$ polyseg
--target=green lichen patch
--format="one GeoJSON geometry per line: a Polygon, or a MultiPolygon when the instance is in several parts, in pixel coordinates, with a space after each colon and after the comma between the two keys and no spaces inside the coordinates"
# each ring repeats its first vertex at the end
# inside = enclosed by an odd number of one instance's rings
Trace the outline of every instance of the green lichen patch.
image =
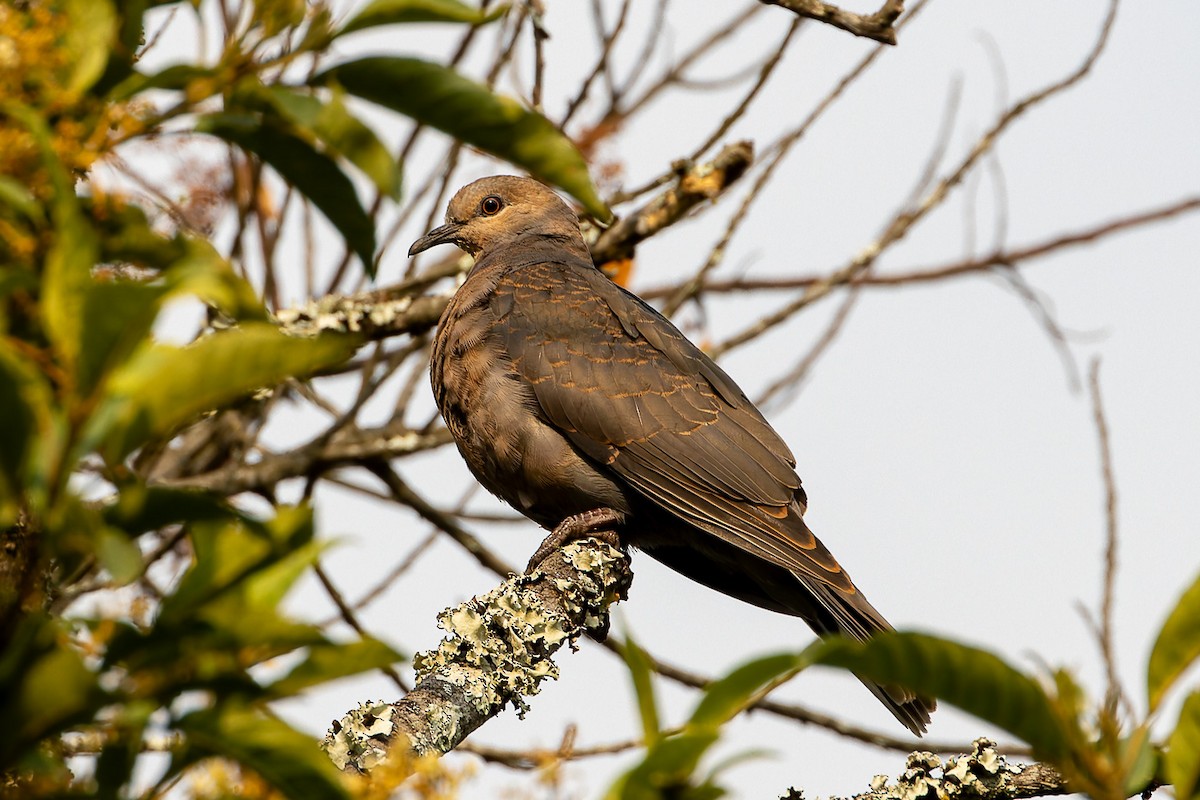
{"type": "Polygon", "coordinates": [[[363,770],[368,770],[384,760],[387,754],[389,740],[396,728],[393,720],[394,710],[392,706],[382,701],[361,703],[333,724],[319,745],[339,769],[344,769],[349,763],[363,770]]]}
{"type": "Polygon", "coordinates": [[[537,694],[544,679],[557,677],[558,671],[550,656],[566,643],[572,643],[585,630],[603,624],[607,609],[620,592],[609,591],[626,559],[623,553],[605,544],[589,540],[564,546],[561,557],[578,573],[569,578],[551,577],[541,570],[514,577],[490,592],[441,613],[438,624],[448,633],[435,650],[418,653],[413,660],[420,680],[430,675],[459,687],[479,712],[493,712],[511,702],[521,716],[529,708],[523,699],[537,694]],[[550,579],[560,596],[550,603],[538,587],[550,579]]]}
{"type": "Polygon", "coordinates": [[[1007,787],[1017,771],[1008,765],[1004,756],[997,752],[995,742],[986,738],[975,739],[971,754],[951,757],[943,764],[940,758],[930,752],[917,752],[909,755],[904,772],[892,784],[886,776],[879,775],[873,779],[868,797],[879,800],[958,800],[1005,796],[1007,787]]]}

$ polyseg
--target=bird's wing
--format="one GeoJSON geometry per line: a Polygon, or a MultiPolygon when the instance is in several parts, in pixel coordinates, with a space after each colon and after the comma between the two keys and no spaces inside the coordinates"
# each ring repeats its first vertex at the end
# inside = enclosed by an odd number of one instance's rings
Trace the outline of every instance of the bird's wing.
{"type": "Polygon", "coordinates": [[[790,450],[730,377],[651,307],[619,287],[588,264],[546,261],[515,268],[499,280],[491,300],[496,326],[518,373],[532,386],[541,413],[579,449],[671,514],[748,552],[826,586],[854,595],[856,589],[831,555],[801,521],[805,499],[790,450]]]}

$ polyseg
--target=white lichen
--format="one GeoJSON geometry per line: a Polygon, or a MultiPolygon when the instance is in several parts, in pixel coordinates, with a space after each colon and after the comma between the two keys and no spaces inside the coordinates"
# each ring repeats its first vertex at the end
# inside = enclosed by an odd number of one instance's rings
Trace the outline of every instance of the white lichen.
{"type": "Polygon", "coordinates": [[[951,757],[943,764],[939,757],[929,752],[911,753],[906,761],[905,770],[892,784],[886,776],[878,775],[871,780],[869,796],[873,800],[960,800],[965,797],[986,797],[1001,794],[1015,771],[1009,767],[1004,757],[996,751],[996,742],[986,738],[980,738],[974,741],[971,754],[951,757]]]}
{"type": "Polygon", "coordinates": [[[561,609],[546,608],[543,600],[531,586],[546,576],[539,571],[515,577],[493,591],[441,613],[438,624],[448,634],[434,650],[418,653],[413,660],[419,679],[431,674],[455,684],[483,711],[511,703],[522,717],[528,708],[525,698],[538,694],[543,680],[558,677],[558,669],[549,656],[565,643],[571,643],[590,626],[599,625],[614,597],[596,598],[611,581],[623,555],[610,547],[573,543],[563,548],[563,556],[581,573],[578,581],[555,580],[555,585],[562,596],[561,609]],[[454,665],[469,665],[472,670],[453,669],[454,665]],[[571,621],[582,617],[583,625],[571,621]]]}
{"type": "Polygon", "coordinates": [[[387,754],[389,741],[395,729],[393,706],[381,701],[362,703],[335,722],[319,745],[340,770],[352,763],[364,771],[383,761],[387,754]]]}

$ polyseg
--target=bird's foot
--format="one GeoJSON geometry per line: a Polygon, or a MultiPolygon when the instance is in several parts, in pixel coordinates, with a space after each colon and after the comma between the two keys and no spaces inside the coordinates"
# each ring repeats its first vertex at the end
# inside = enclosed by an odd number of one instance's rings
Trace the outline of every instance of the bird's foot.
{"type": "Polygon", "coordinates": [[[596,538],[623,552],[623,546],[613,527],[623,522],[624,516],[614,509],[603,507],[574,515],[563,520],[543,541],[528,562],[526,573],[532,572],[550,555],[570,542],[585,538],[596,538]]]}

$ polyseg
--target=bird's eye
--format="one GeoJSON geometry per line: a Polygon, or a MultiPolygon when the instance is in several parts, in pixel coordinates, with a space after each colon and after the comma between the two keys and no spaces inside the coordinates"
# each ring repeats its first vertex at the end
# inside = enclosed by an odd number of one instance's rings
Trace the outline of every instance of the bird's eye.
{"type": "Polygon", "coordinates": [[[503,206],[503,201],[497,196],[491,195],[486,197],[481,201],[480,208],[481,212],[488,217],[499,213],[503,206]]]}

